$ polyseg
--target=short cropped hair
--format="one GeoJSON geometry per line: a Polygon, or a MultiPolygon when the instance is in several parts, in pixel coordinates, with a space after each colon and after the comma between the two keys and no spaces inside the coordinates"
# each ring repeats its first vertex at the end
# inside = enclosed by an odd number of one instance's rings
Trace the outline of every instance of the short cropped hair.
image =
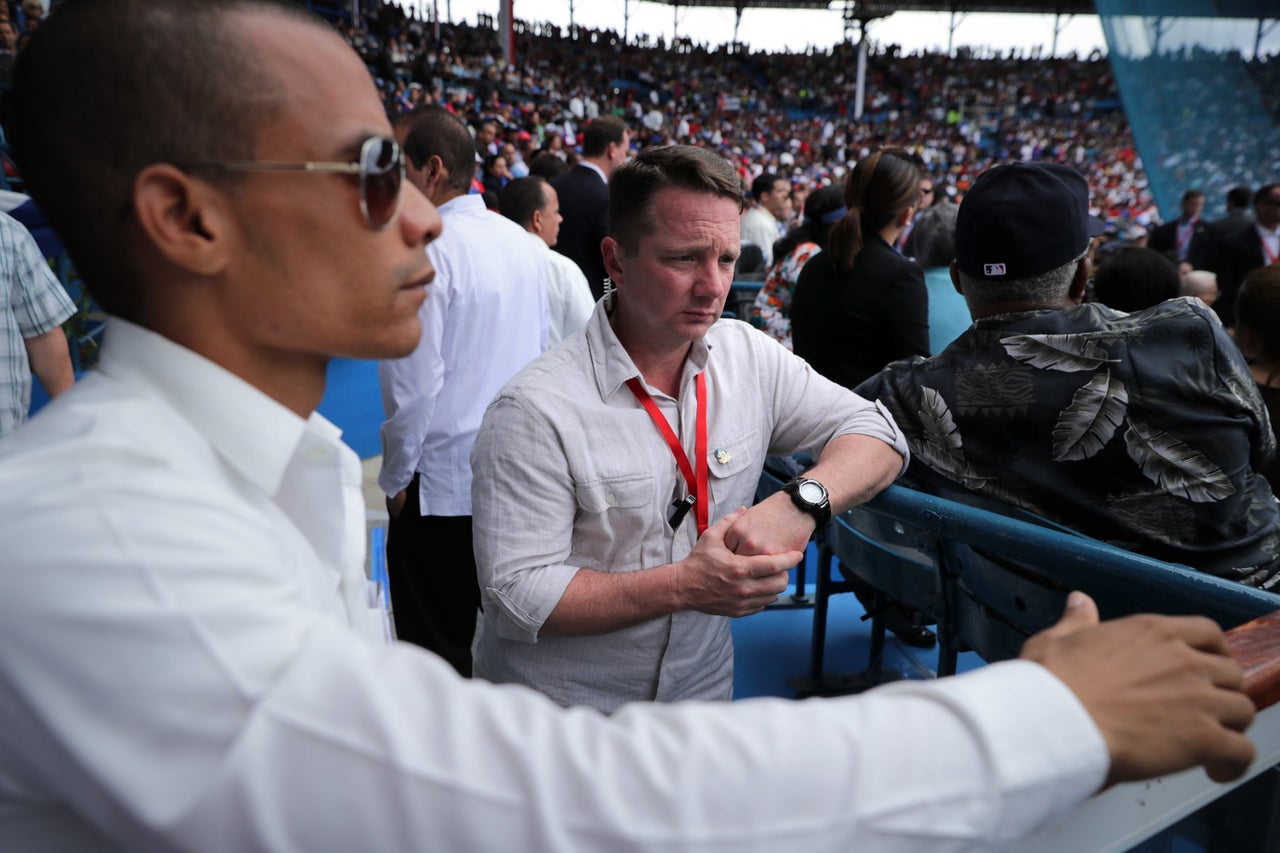
{"type": "Polygon", "coordinates": [[[652,203],[659,191],[668,188],[681,188],[714,195],[735,201],[740,213],[745,207],[740,180],[732,165],[720,155],[705,148],[690,146],[665,146],[648,148],[614,170],[610,178],[608,219],[609,233],[629,254],[633,254],[642,238],[653,231],[652,203]]]}
{"type": "Polygon", "coordinates": [[[1180,295],[1181,282],[1176,264],[1160,252],[1146,247],[1124,246],[1112,252],[1099,265],[1094,274],[1094,300],[1120,311],[1131,312],[1145,309],[1180,295]]]}
{"type": "Polygon", "coordinates": [[[416,169],[423,169],[431,156],[438,156],[448,173],[447,188],[464,193],[468,192],[475,174],[476,151],[473,139],[465,124],[445,107],[429,104],[397,118],[396,128],[409,128],[404,137],[404,154],[416,169]]]}
{"type": "Polygon", "coordinates": [[[754,199],[758,201],[765,195],[771,192],[780,179],[775,173],[765,172],[755,178],[752,182],[751,192],[754,199]]]}
{"type": "Polygon", "coordinates": [[[1087,248],[1079,256],[1056,268],[1018,280],[984,280],[973,277],[956,268],[965,299],[971,310],[993,304],[1018,301],[1024,301],[1045,304],[1054,303],[1068,296],[1078,265],[1087,255],[1087,248]]]}
{"type": "Polygon", "coordinates": [[[1252,328],[1257,334],[1262,357],[1269,361],[1280,359],[1280,264],[1270,264],[1253,270],[1245,276],[1236,297],[1236,326],[1252,328]]]}
{"type": "MultiPolygon", "coordinates": [[[[132,244],[140,236],[132,208],[133,183],[141,170],[155,163],[188,164],[254,158],[258,130],[282,109],[286,97],[258,59],[243,48],[243,35],[230,25],[232,13],[264,10],[330,30],[328,25],[298,4],[284,0],[81,0],[62,4],[34,34],[14,66],[9,129],[14,159],[22,172],[26,188],[62,240],[90,292],[107,312],[128,318],[136,315],[141,272],[132,244]]],[[[210,173],[209,178],[233,185],[240,177],[230,173],[210,173]]]]}
{"type": "Polygon", "coordinates": [[[1257,207],[1269,199],[1272,192],[1280,188],[1280,184],[1270,183],[1262,186],[1255,192],[1253,199],[1254,207],[1257,207]]]}
{"type": "Polygon", "coordinates": [[[605,154],[610,143],[622,145],[627,129],[627,125],[622,119],[615,116],[601,116],[590,121],[585,128],[583,139],[583,157],[598,157],[605,154]]]}
{"type": "Polygon", "coordinates": [[[1228,209],[1240,208],[1244,208],[1248,206],[1252,196],[1252,191],[1248,186],[1242,185],[1230,188],[1226,195],[1226,205],[1228,209]]]}
{"type": "Polygon", "coordinates": [[[548,151],[544,151],[535,155],[528,163],[530,174],[551,180],[563,174],[569,170],[567,163],[555,154],[548,151]]]}
{"type": "Polygon", "coordinates": [[[543,210],[547,204],[546,188],[550,184],[541,176],[529,176],[510,181],[499,193],[499,209],[502,215],[515,222],[525,229],[529,228],[532,222],[534,213],[543,210]]]}

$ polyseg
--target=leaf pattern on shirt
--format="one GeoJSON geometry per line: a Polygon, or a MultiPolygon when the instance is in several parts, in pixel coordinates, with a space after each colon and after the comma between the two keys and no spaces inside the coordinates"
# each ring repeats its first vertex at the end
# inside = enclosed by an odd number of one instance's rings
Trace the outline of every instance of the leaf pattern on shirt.
{"type": "Polygon", "coordinates": [[[964,455],[962,438],[945,400],[939,392],[926,386],[921,386],[921,404],[918,413],[923,434],[920,445],[915,451],[930,467],[970,488],[980,488],[985,479],[976,473],[964,455]]]}
{"type": "Polygon", "coordinates": [[[1002,338],[1001,344],[1009,356],[1037,368],[1058,370],[1066,372],[1077,372],[1096,369],[1109,362],[1118,361],[1109,358],[1107,351],[1082,335],[1045,335],[1021,334],[1002,338]]]}
{"type": "Polygon", "coordinates": [[[1124,436],[1129,455],[1138,465],[1145,476],[1170,494],[1198,503],[1216,502],[1227,498],[1236,491],[1227,476],[1220,468],[1198,451],[1169,434],[1130,418],[1129,427],[1124,436]]]}
{"type": "Polygon", "coordinates": [[[1128,394],[1123,382],[1111,375],[1110,371],[1103,371],[1076,391],[1069,406],[1061,412],[1053,431],[1052,455],[1053,461],[1070,461],[1086,459],[1095,455],[1111,440],[1127,412],[1128,394]]]}

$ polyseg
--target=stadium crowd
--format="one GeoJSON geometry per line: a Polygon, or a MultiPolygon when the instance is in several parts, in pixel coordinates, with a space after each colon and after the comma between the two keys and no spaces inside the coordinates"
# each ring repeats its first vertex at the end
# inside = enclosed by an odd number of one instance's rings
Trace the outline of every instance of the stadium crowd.
{"type": "Polygon", "coordinates": [[[438,41],[434,24],[407,15],[394,4],[371,7],[362,28],[343,25],[344,34],[370,66],[392,113],[426,103],[443,103],[475,128],[485,121],[497,122],[502,140],[524,141],[523,158],[540,150],[567,151],[578,145],[584,120],[611,113],[628,119],[638,144],[673,142],[712,147],[733,160],[745,182],[765,172],[789,176],[800,193],[841,180],[850,164],[876,147],[899,146],[918,154],[947,196],[961,195],[990,165],[1015,160],[1049,159],[1072,164],[1089,179],[1098,213],[1123,231],[1132,223],[1150,224],[1157,214],[1107,60],[1100,56],[1055,58],[960,49],[956,58],[935,52],[905,53],[894,45],[872,45],[868,56],[865,109],[861,119],[854,119],[856,49],[848,44],[804,53],[753,52],[729,43],[715,46],[680,38],[673,46],[645,36],[625,40],[616,32],[517,22],[514,64],[503,66],[492,20],[482,16],[477,25],[440,23],[438,41]]]}

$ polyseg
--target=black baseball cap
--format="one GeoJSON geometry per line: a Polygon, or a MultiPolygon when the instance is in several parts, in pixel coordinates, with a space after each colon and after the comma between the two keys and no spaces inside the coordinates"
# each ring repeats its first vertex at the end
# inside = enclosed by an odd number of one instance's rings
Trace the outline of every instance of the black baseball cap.
{"type": "Polygon", "coordinates": [[[1063,164],[1023,162],[993,167],[980,176],[959,205],[956,227],[956,261],[958,269],[973,278],[994,282],[1023,279],[1059,267],[1084,253],[1092,237],[1103,233],[1104,223],[1089,214],[1089,188],[1081,173],[1063,164]]]}

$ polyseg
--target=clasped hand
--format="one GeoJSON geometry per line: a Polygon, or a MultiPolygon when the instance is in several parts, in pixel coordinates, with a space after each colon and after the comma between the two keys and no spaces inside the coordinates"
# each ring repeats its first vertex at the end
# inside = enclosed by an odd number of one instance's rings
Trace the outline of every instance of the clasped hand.
{"type": "Polygon", "coordinates": [[[787,516],[780,513],[770,499],[749,509],[741,508],[710,525],[687,557],[678,564],[677,580],[678,594],[686,609],[732,617],[750,615],[773,603],[789,584],[788,571],[803,558],[803,549],[813,528],[813,521],[791,507],[787,516]]]}

